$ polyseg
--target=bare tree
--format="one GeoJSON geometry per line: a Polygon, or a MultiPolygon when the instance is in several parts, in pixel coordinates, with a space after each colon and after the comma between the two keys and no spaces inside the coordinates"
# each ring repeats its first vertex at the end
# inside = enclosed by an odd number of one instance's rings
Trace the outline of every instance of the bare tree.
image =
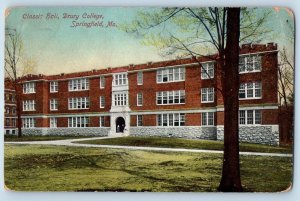
{"type": "Polygon", "coordinates": [[[5,59],[4,57],[5,63],[5,76],[10,79],[16,94],[15,93],[16,106],[17,120],[18,136],[20,137],[22,136],[22,132],[21,105],[21,97],[20,86],[18,78],[19,77],[29,73],[33,71],[36,65],[35,61],[31,58],[25,58],[23,50],[23,43],[22,39],[21,34],[14,29],[6,28],[5,39],[5,59]]]}
{"type": "MultiPolygon", "coordinates": [[[[224,155],[222,177],[218,190],[223,191],[242,191],[240,178],[239,155],[238,132],[238,97],[239,81],[238,64],[239,42],[249,42],[258,41],[269,31],[263,27],[268,11],[259,15],[255,13],[255,9],[235,8],[224,8],[210,7],[208,8],[164,8],[160,10],[155,9],[149,12],[144,11],[140,12],[139,17],[129,25],[121,27],[125,31],[131,33],[135,33],[137,37],[140,37],[145,45],[152,45],[157,47],[167,55],[186,56],[188,55],[197,60],[200,56],[208,57],[207,54],[217,50],[218,54],[213,59],[217,61],[216,71],[220,71],[221,89],[217,89],[222,95],[224,102],[224,112],[225,116],[224,131],[224,155]],[[232,80],[229,85],[228,79],[232,80]],[[174,32],[178,32],[176,37],[174,32]]],[[[204,69],[199,61],[200,68],[204,69]]],[[[216,78],[215,82],[219,81],[216,78]]]]}

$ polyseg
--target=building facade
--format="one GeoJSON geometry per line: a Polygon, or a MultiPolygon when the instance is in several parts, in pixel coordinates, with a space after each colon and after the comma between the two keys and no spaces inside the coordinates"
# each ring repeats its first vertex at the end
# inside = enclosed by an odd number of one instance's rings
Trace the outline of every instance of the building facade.
{"type": "MultiPolygon", "coordinates": [[[[156,136],[219,140],[223,140],[224,120],[224,110],[221,81],[221,73],[216,62],[217,54],[199,58],[190,58],[135,65],[82,72],[47,76],[43,75],[28,75],[20,79],[21,84],[18,91],[21,95],[22,103],[22,111],[23,133],[30,135],[82,135],[105,136],[111,135],[156,136]]],[[[240,107],[239,111],[240,141],[255,143],[272,144],[279,144],[278,121],[277,73],[277,45],[272,43],[267,44],[243,45],[240,49],[240,82],[239,99],[240,107]]]]}
{"type": "Polygon", "coordinates": [[[4,133],[8,135],[10,134],[14,135],[17,134],[17,120],[16,101],[16,94],[12,84],[9,79],[6,79],[4,85],[4,129],[4,133]]]}

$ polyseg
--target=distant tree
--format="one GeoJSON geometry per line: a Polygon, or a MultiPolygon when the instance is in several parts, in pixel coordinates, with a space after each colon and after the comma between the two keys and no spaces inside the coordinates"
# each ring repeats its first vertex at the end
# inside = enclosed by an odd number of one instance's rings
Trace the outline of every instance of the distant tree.
{"type": "MultiPolygon", "coordinates": [[[[136,36],[142,39],[145,45],[152,45],[159,48],[164,54],[168,55],[185,56],[189,55],[196,59],[200,56],[209,57],[206,55],[217,50],[218,54],[215,58],[217,62],[217,67],[216,71],[220,71],[220,77],[222,88],[218,89],[223,97],[225,118],[224,129],[224,155],[222,177],[219,188],[220,191],[242,191],[240,178],[239,157],[238,130],[238,97],[239,81],[238,64],[239,42],[248,42],[259,41],[268,31],[264,26],[268,12],[264,12],[260,14],[253,9],[239,8],[224,8],[210,7],[208,8],[172,8],[154,9],[150,11],[141,11],[136,19],[130,25],[126,25],[121,28],[127,32],[136,34],[136,36]]],[[[198,62],[204,71],[206,73],[200,62],[198,62]]]]}
{"type": "Polygon", "coordinates": [[[36,65],[35,61],[31,58],[26,58],[24,55],[23,43],[21,35],[15,29],[5,28],[5,55],[4,60],[5,60],[4,64],[5,72],[5,76],[9,78],[15,90],[16,96],[15,95],[16,105],[17,123],[18,133],[18,137],[22,137],[22,130],[21,107],[22,109],[21,100],[21,95],[19,92],[19,83],[18,79],[19,77],[34,71],[36,65]]]}

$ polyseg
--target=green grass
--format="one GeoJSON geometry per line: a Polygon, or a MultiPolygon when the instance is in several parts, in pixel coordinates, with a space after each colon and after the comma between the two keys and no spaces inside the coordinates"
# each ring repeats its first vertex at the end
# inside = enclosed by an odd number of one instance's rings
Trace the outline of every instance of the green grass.
{"type": "Polygon", "coordinates": [[[12,135],[6,135],[4,136],[4,140],[5,142],[16,141],[21,141],[19,142],[26,141],[42,141],[57,140],[72,139],[85,138],[92,137],[90,136],[57,136],[53,136],[48,135],[42,136],[24,136],[20,137],[12,135]]]}
{"type": "MultiPolygon", "coordinates": [[[[75,143],[88,144],[114,145],[133,146],[158,147],[175,148],[197,149],[216,150],[223,150],[223,141],[201,140],[182,139],[176,138],[150,137],[124,137],[122,138],[101,139],[99,140],[89,140],[77,142],[75,143]]],[[[264,145],[257,144],[241,143],[240,146],[240,151],[251,152],[255,152],[278,153],[292,153],[292,149],[291,146],[280,147],[264,145]]]]}
{"type": "MultiPolygon", "coordinates": [[[[222,154],[202,153],[161,152],[115,149],[73,147],[59,146],[24,145],[5,145],[5,184],[9,189],[17,191],[155,191],[169,192],[180,191],[205,192],[216,191],[221,177],[222,154]]],[[[292,159],[281,157],[245,156],[241,156],[241,173],[242,183],[245,191],[257,191],[266,192],[280,191],[284,190],[290,186],[292,175],[292,159]]]]}

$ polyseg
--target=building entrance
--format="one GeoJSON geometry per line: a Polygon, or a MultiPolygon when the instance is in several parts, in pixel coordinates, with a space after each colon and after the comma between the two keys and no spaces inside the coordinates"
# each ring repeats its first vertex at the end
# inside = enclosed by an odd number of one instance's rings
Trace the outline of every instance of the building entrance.
{"type": "Polygon", "coordinates": [[[116,120],[116,133],[123,133],[125,128],[125,121],[123,117],[118,117],[116,120]]]}

